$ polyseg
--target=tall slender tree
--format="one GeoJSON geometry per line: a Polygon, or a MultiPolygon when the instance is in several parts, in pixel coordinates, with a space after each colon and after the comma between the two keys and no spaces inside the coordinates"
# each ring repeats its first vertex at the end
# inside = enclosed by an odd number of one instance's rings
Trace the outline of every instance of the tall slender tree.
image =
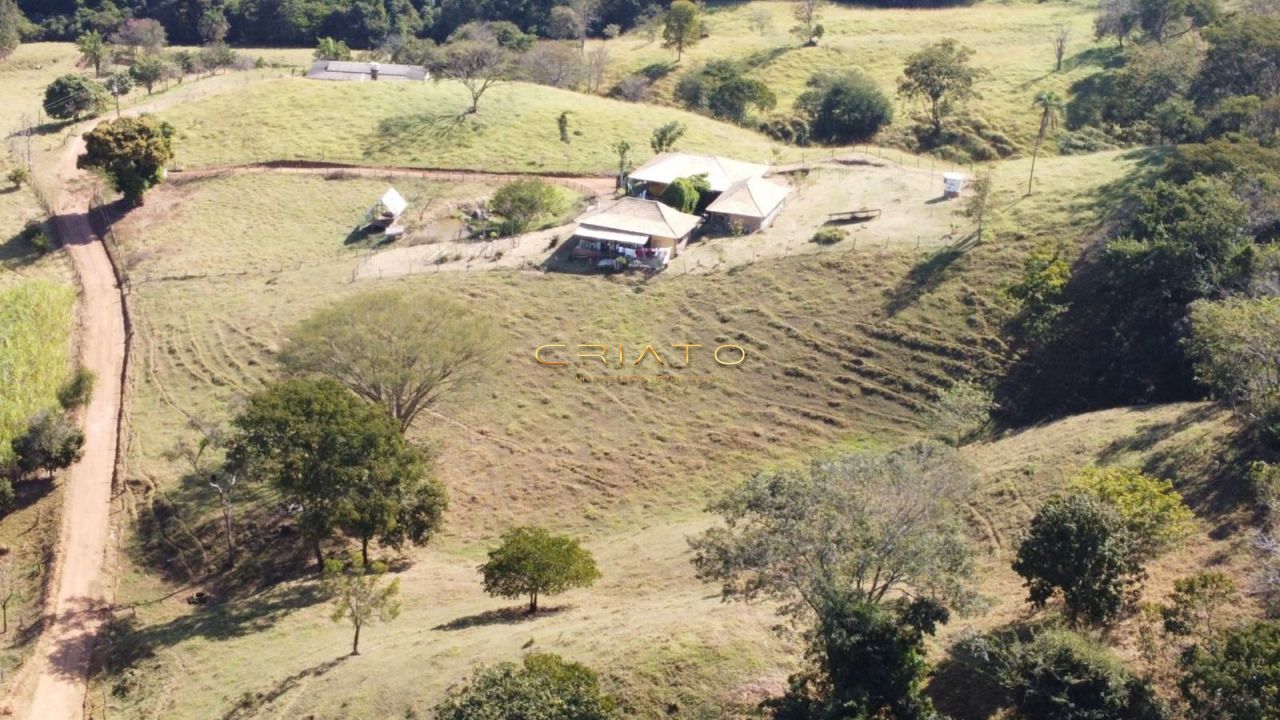
{"type": "Polygon", "coordinates": [[[1053,91],[1042,91],[1037,94],[1032,106],[1040,110],[1040,121],[1038,133],[1034,147],[1027,192],[1029,196],[1032,192],[1032,187],[1036,162],[1041,145],[1048,133],[1056,129],[1059,121],[1063,106],[1061,98],[1053,91]]]}
{"type": "Polygon", "coordinates": [[[75,42],[77,49],[80,54],[81,61],[87,65],[92,65],[96,76],[100,77],[102,63],[108,58],[110,50],[105,38],[95,29],[79,36],[75,42]]]}

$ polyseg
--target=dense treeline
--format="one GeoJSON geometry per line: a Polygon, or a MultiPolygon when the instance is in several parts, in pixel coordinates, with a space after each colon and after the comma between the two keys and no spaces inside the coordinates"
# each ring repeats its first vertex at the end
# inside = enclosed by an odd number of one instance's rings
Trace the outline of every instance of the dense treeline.
{"type": "Polygon", "coordinates": [[[1012,421],[1025,422],[1104,406],[1195,399],[1211,394],[1247,408],[1267,433],[1279,439],[1280,397],[1258,369],[1235,362],[1227,369],[1228,344],[1204,339],[1211,325],[1220,327],[1242,317],[1240,331],[1270,320],[1252,305],[1275,295],[1276,242],[1280,226],[1280,17],[1245,14],[1224,15],[1213,0],[1191,3],[1156,0],[1108,0],[1101,5],[1097,28],[1100,36],[1115,36],[1120,43],[1109,65],[1076,85],[1065,109],[1069,126],[1078,130],[1058,139],[1064,150],[1078,143],[1086,129],[1122,143],[1178,144],[1150,173],[1108,193],[1115,205],[1105,237],[1072,265],[1063,249],[1048,249],[1031,256],[1023,278],[1009,290],[1022,308],[1011,329],[1018,360],[997,390],[997,401],[1012,421]],[[1230,313],[1204,305],[1232,302],[1230,313]]]}
{"type": "MultiPolygon", "coordinates": [[[[442,41],[464,24],[475,21],[510,21],[524,31],[546,36],[553,36],[553,8],[581,4],[582,0],[18,0],[17,5],[40,28],[46,40],[70,40],[91,29],[106,33],[130,17],[154,18],[163,24],[171,41],[177,44],[197,44],[205,40],[207,25],[221,18],[230,24],[229,42],[250,45],[313,45],[318,37],[334,37],[362,50],[379,46],[391,35],[427,37],[442,41]]],[[[669,3],[656,0],[601,0],[591,3],[589,31],[596,34],[612,24],[625,30],[665,9],[669,3]]],[[[888,7],[934,7],[970,4],[971,0],[879,0],[859,4],[888,7]]]]}
{"type": "MultiPolygon", "coordinates": [[[[545,31],[550,27],[552,7],[571,4],[561,0],[122,0],[19,0],[19,6],[29,18],[43,28],[46,39],[69,40],[88,30],[111,31],[129,17],[155,18],[163,24],[172,43],[195,44],[204,41],[202,26],[217,17],[225,18],[231,28],[227,39],[234,43],[260,45],[313,45],[318,37],[336,37],[359,49],[376,47],[392,35],[430,37],[441,41],[459,27],[474,20],[511,21],[526,31],[545,31]]],[[[654,4],[651,0],[601,0],[594,12],[593,30],[612,24],[629,27],[654,4]]]]}

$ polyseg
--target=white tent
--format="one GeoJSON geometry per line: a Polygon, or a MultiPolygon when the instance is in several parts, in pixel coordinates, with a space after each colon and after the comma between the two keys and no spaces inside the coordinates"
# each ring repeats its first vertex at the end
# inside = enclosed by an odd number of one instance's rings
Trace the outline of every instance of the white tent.
{"type": "Polygon", "coordinates": [[[407,201],[393,188],[389,188],[379,201],[382,207],[396,217],[402,214],[407,207],[407,201]]]}

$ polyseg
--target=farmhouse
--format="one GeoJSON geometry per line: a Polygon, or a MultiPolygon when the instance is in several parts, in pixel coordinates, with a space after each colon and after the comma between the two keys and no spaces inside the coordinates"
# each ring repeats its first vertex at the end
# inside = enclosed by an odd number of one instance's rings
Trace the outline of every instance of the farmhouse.
{"type": "Polygon", "coordinates": [[[653,197],[660,196],[669,184],[679,178],[705,175],[712,193],[723,193],[736,183],[751,178],[762,177],[768,169],[767,165],[744,162],[719,156],[673,152],[667,152],[656,155],[629,175],[633,184],[643,184],[648,195],[653,197]]]}
{"type": "Polygon", "coordinates": [[[424,81],[430,77],[426,69],[419,66],[331,60],[316,60],[306,75],[308,79],[335,81],[424,81]]]}
{"type": "Polygon", "coordinates": [[[573,252],[574,256],[594,260],[598,267],[609,268],[636,263],[657,269],[665,266],[676,253],[679,245],[686,243],[701,221],[700,217],[684,213],[656,201],[632,197],[624,197],[582,217],[574,234],[577,244],[573,252]]]}
{"type": "Polygon", "coordinates": [[[791,189],[756,176],[734,183],[705,208],[714,223],[725,229],[736,228],[744,232],[755,232],[768,227],[779,213],[791,189]]]}

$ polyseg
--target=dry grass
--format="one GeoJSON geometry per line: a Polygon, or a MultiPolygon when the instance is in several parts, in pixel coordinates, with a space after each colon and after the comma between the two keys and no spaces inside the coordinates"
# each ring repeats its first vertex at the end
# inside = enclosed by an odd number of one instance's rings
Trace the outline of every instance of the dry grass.
{"type": "MultiPolygon", "coordinates": [[[[777,688],[792,660],[789,649],[768,632],[768,609],[724,606],[691,576],[684,538],[708,522],[701,511],[709,497],[744,473],[850,447],[887,446],[925,431],[919,411],[955,377],[986,377],[1000,365],[998,291],[1043,230],[1028,214],[1097,223],[1082,207],[1089,193],[1130,166],[1118,157],[1049,159],[1043,176],[1071,186],[1032,196],[1004,211],[1032,236],[1009,234],[959,253],[858,248],[758,262],[699,275],[665,275],[645,285],[602,278],[507,271],[439,273],[391,282],[348,282],[361,254],[342,245],[355,217],[384,187],[370,180],[327,181],[315,176],[253,174],[163,186],[116,228],[139,281],[132,293],[139,331],[131,390],[128,502],[135,511],[162,506],[165,558],[194,568],[217,551],[212,497],[163,456],[189,416],[224,417],[230,403],[274,374],[272,353],[287,326],[341,296],[384,286],[454,295],[495,318],[506,335],[505,354],[487,382],[451,400],[417,426],[414,437],[433,446],[453,500],[447,532],[403,572],[407,613],[393,626],[371,630],[365,657],[331,664],[345,646],[347,632],[306,599],[306,581],[195,612],[164,583],[161,566],[128,563],[119,601],[148,603],[138,608],[138,640],[153,644],[158,656],[113,679],[129,689],[115,700],[123,717],[306,716],[387,717],[426,707],[473,664],[517,656],[526,642],[592,662],[646,718],[676,705],[682,717],[718,717],[777,688]],[[540,522],[586,536],[607,576],[599,587],[565,597],[571,608],[528,623],[470,624],[460,631],[433,628],[508,605],[482,597],[473,569],[491,538],[513,522],[540,522]],[[667,345],[680,341],[743,344],[751,358],[738,369],[695,364],[685,375],[713,382],[583,383],[572,369],[538,367],[531,349],[545,342],[667,345]],[[411,668],[420,680],[410,683],[389,668],[411,668]]],[[[475,190],[426,183],[420,192],[463,197],[475,190]]],[[[1018,171],[997,179],[1005,202],[1014,202],[1018,171]]]]}

